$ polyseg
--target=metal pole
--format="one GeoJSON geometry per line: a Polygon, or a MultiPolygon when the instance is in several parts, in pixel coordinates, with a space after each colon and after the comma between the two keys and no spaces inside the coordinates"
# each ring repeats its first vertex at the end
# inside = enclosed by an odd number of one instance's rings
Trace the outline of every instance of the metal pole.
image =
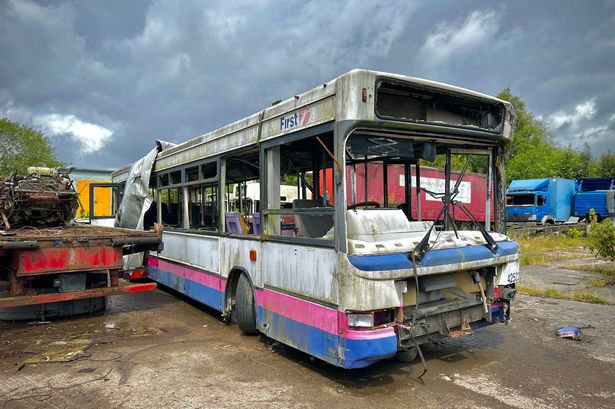
{"type": "Polygon", "coordinates": [[[368,179],[367,181],[368,166],[367,155],[365,155],[364,160],[364,202],[367,202],[368,200],[368,179]]]}
{"type": "Polygon", "coordinates": [[[350,170],[351,172],[351,190],[352,204],[356,204],[356,165],[357,164],[353,163],[350,170]]]}
{"type": "Polygon", "coordinates": [[[325,151],[323,149],[322,156],[322,163],[323,183],[323,207],[327,207],[327,187],[326,162],[327,159],[325,151]]]}
{"type": "Polygon", "coordinates": [[[184,187],[182,188],[183,198],[183,217],[182,224],[184,229],[189,229],[190,227],[190,200],[188,187],[184,187]]]}
{"type": "Polygon", "coordinates": [[[444,223],[444,230],[446,231],[450,230],[449,204],[450,192],[451,165],[451,154],[449,149],[446,153],[445,172],[445,200],[444,223]]]}
{"type": "Polygon", "coordinates": [[[409,163],[404,163],[404,201],[406,205],[404,210],[408,219],[411,220],[412,214],[411,210],[412,208],[411,186],[410,167],[409,163]]]}
{"type": "Polygon", "coordinates": [[[420,180],[420,165],[418,159],[415,166],[416,188],[416,195],[417,219],[418,221],[422,221],[421,203],[420,196],[420,191],[421,187],[420,180]]]}
{"type": "Polygon", "coordinates": [[[156,195],[157,217],[158,223],[162,224],[163,223],[162,218],[162,190],[158,189],[157,191],[156,189],[156,195]]]}
{"type": "Polygon", "coordinates": [[[312,182],[313,188],[312,195],[314,200],[317,200],[319,196],[320,192],[319,170],[319,166],[318,153],[316,148],[315,146],[313,153],[313,171],[312,169],[313,177],[313,184],[312,182]]]}
{"type": "Polygon", "coordinates": [[[487,181],[486,198],[485,221],[485,230],[491,231],[491,198],[492,194],[493,174],[493,170],[492,153],[490,152],[488,156],[488,170],[487,181]]]}
{"type": "Polygon", "coordinates": [[[219,198],[218,203],[218,227],[219,231],[225,231],[225,224],[226,202],[225,198],[226,182],[226,159],[220,159],[219,164],[219,185],[217,197],[219,198]]]}
{"type": "Polygon", "coordinates": [[[387,162],[383,161],[383,189],[384,197],[383,204],[384,202],[384,207],[388,207],[388,166],[387,162]]]}

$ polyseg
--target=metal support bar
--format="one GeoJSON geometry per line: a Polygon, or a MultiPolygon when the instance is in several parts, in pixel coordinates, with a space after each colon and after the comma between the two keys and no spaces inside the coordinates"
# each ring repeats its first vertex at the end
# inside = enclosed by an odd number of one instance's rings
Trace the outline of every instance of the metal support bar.
{"type": "Polygon", "coordinates": [[[491,203],[492,203],[491,199],[493,191],[493,167],[492,154],[493,153],[489,152],[488,159],[488,163],[487,186],[486,193],[485,226],[485,230],[491,231],[491,203]]]}
{"type": "Polygon", "coordinates": [[[367,155],[365,155],[364,166],[364,200],[362,201],[366,202],[369,200],[368,197],[368,182],[367,178],[368,172],[368,166],[367,155]]]}
{"type": "Polygon", "coordinates": [[[416,202],[417,212],[417,219],[418,221],[422,221],[421,203],[420,198],[420,192],[421,188],[420,179],[420,165],[418,161],[417,162],[415,166],[416,188],[416,198],[417,204],[416,202]]]}
{"type": "Polygon", "coordinates": [[[451,154],[449,149],[446,153],[445,172],[445,193],[444,202],[445,206],[444,215],[444,230],[449,231],[451,226],[450,225],[449,205],[450,201],[450,189],[451,167],[451,154]]]}
{"type": "Polygon", "coordinates": [[[129,294],[139,292],[156,290],[157,283],[141,283],[123,286],[102,288],[91,289],[79,291],[62,293],[56,293],[28,296],[17,296],[0,298],[0,308],[20,307],[21,306],[52,303],[66,301],[99,297],[129,294]]]}
{"type": "Polygon", "coordinates": [[[383,201],[384,207],[388,207],[388,165],[386,161],[383,161],[383,185],[384,195],[383,201]]]}
{"type": "Polygon", "coordinates": [[[411,221],[412,215],[412,203],[411,186],[412,184],[410,170],[410,164],[405,162],[404,167],[404,202],[406,203],[405,210],[407,218],[411,221]]]}

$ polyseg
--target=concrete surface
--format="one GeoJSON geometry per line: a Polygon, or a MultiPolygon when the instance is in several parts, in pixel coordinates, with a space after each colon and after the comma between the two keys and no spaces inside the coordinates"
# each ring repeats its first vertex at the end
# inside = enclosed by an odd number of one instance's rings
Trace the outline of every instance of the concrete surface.
{"type": "Polygon", "coordinates": [[[583,259],[575,259],[552,263],[550,266],[543,266],[531,265],[521,266],[520,280],[519,285],[543,290],[551,289],[555,289],[564,294],[570,294],[579,291],[592,295],[599,296],[611,304],[615,304],[615,286],[595,287],[591,284],[593,279],[604,279],[603,275],[597,272],[582,270],[576,270],[568,267],[582,264],[589,265],[601,263],[593,258],[589,259],[585,258],[583,259]]]}
{"type": "Polygon", "coordinates": [[[105,314],[68,319],[46,324],[0,323],[0,408],[247,408],[387,408],[392,407],[455,408],[613,408],[615,404],[615,306],[610,306],[519,296],[514,307],[512,324],[489,327],[463,338],[442,342],[424,347],[429,370],[421,382],[417,377],[421,372],[420,360],[409,365],[388,360],[361,370],[347,371],[313,360],[309,356],[261,337],[242,337],[238,327],[224,325],[215,312],[162,291],[114,298],[105,314]],[[52,346],[73,345],[70,340],[89,340],[91,345],[70,362],[50,362],[22,365],[29,358],[47,354],[52,346]],[[583,341],[557,339],[555,329],[565,325],[592,326],[583,331],[583,341]]]}

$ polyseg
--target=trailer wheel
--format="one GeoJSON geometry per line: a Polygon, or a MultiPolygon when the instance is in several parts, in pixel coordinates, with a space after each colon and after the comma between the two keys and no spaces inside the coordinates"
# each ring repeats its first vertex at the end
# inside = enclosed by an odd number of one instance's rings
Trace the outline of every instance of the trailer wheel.
{"type": "Polygon", "coordinates": [[[242,332],[247,335],[257,334],[256,319],[256,313],[253,288],[248,279],[244,274],[241,274],[238,281],[236,293],[236,305],[235,303],[236,320],[242,332]]]}

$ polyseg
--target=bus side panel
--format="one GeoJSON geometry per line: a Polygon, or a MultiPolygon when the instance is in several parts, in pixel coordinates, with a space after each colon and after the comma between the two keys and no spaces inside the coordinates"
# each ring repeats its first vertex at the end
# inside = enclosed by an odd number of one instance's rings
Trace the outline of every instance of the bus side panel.
{"type": "Polygon", "coordinates": [[[264,256],[261,250],[261,242],[256,239],[252,240],[248,239],[239,239],[230,237],[228,238],[220,238],[220,270],[222,278],[227,278],[233,268],[240,268],[248,273],[254,288],[263,288],[263,283],[261,269],[261,263],[264,256]],[[255,251],[256,260],[250,260],[250,251],[255,251]]]}
{"type": "Polygon", "coordinates": [[[171,288],[187,296],[208,306],[221,311],[223,307],[224,293],[220,288],[225,288],[226,284],[226,280],[222,278],[216,273],[206,271],[172,261],[150,256],[148,260],[149,273],[149,277],[155,281],[161,284],[171,288]]]}
{"type": "Polygon", "coordinates": [[[191,234],[171,232],[163,232],[163,238],[165,245],[165,250],[160,253],[161,258],[150,257],[149,269],[150,278],[177,291],[218,310],[222,310],[224,303],[224,292],[227,280],[219,275],[219,238],[191,234]]]}
{"type": "Polygon", "coordinates": [[[263,279],[265,285],[324,303],[338,305],[338,291],[336,270],[337,266],[337,257],[334,249],[300,245],[268,242],[264,242],[262,248],[264,256],[261,260],[263,279]]]}
{"type": "Polygon", "coordinates": [[[396,333],[392,327],[380,328],[369,330],[355,330],[348,328],[347,315],[335,308],[266,288],[257,292],[257,299],[259,322],[259,327],[267,336],[335,365],[347,368],[359,368],[367,366],[377,361],[395,355],[398,345],[396,333]]]}
{"type": "Polygon", "coordinates": [[[315,356],[326,361],[337,365],[338,357],[338,323],[336,306],[338,298],[336,273],[337,259],[335,249],[303,246],[304,245],[264,242],[263,244],[262,273],[265,287],[258,299],[258,307],[263,318],[261,327],[267,336],[315,356]]]}
{"type": "Polygon", "coordinates": [[[333,364],[338,365],[338,345],[339,341],[337,309],[285,294],[266,288],[257,292],[257,305],[259,320],[259,329],[269,337],[333,364]]]}

